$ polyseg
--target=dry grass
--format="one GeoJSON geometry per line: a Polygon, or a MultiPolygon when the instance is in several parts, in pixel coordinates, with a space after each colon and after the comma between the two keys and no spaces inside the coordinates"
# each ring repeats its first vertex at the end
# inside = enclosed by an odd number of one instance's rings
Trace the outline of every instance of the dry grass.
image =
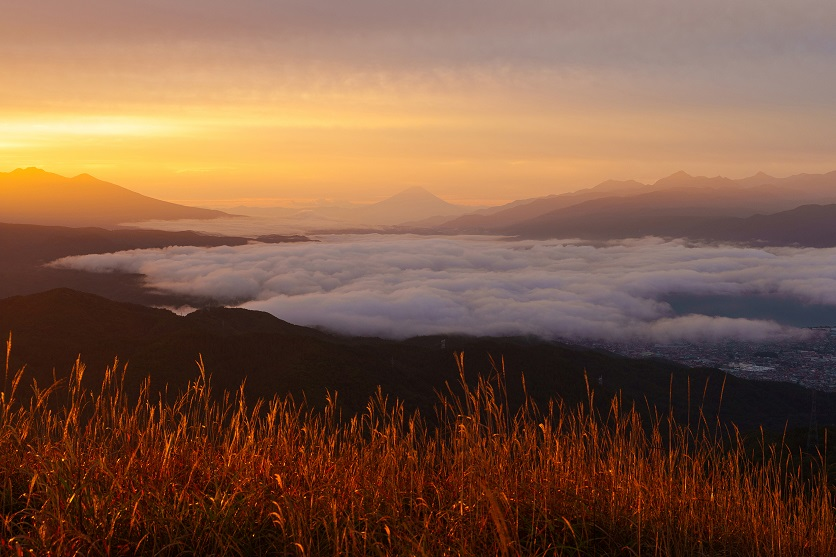
{"type": "Polygon", "coordinates": [[[172,403],[156,402],[147,392],[128,402],[115,365],[97,393],[79,387],[84,368],[78,363],[68,383],[39,390],[28,401],[17,398],[18,382],[8,375],[0,404],[0,553],[23,555],[744,555],[828,556],[836,554],[833,494],[821,466],[801,469],[785,451],[764,447],[758,459],[747,454],[736,434],[717,434],[703,422],[696,428],[681,427],[663,415],[644,425],[638,412],[613,399],[609,415],[598,415],[590,405],[569,409],[557,402],[542,411],[530,404],[512,416],[504,406],[503,380],[451,387],[440,399],[438,415],[431,425],[381,394],[371,400],[364,414],[342,420],[333,399],[321,413],[286,398],[248,405],[239,395],[214,397],[204,372],[172,403]]]}

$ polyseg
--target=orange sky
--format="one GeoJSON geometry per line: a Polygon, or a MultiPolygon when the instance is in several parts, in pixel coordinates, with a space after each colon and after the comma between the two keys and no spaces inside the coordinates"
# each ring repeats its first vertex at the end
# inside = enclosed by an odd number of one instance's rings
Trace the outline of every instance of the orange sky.
{"type": "Polygon", "coordinates": [[[0,25],[0,172],[33,165],[68,176],[86,172],[154,197],[209,205],[319,199],[373,201],[418,184],[453,202],[489,203],[578,189],[611,178],[651,181],[680,169],[696,174],[742,177],[762,170],[775,175],[836,170],[836,37],[836,9],[830,1],[717,1],[671,3],[652,0],[595,3],[499,0],[426,2],[250,0],[232,3],[215,0],[127,3],[86,0],[71,3],[54,0],[6,5],[0,25]]]}

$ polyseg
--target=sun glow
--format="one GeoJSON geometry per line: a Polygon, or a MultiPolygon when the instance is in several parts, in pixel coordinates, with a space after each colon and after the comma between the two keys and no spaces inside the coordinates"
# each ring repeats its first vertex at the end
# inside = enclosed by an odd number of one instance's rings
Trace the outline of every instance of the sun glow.
{"type": "Polygon", "coordinates": [[[63,140],[73,136],[90,137],[154,136],[176,132],[178,126],[173,123],[138,117],[90,116],[60,116],[58,117],[37,117],[0,121],[0,134],[7,137],[14,137],[18,141],[31,143],[39,141],[49,142],[63,140]]]}

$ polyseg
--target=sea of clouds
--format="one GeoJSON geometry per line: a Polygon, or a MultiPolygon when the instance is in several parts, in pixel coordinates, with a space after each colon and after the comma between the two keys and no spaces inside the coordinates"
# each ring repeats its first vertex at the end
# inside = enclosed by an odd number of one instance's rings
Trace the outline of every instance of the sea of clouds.
{"type": "Polygon", "coordinates": [[[269,313],[292,323],[350,334],[402,338],[423,334],[534,335],[546,338],[678,341],[747,340],[772,340],[802,336],[803,332],[772,321],[676,314],[662,297],[677,293],[738,295],[765,294],[797,299],[800,303],[836,305],[836,249],[756,248],[700,245],[650,238],[593,245],[577,241],[516,241],[498,238],[363,235],[322,237],[322,242],[298,244],[258,244],[220,248],[176,247],[70,257],[53,262],[52,266],[97,272],[117,271],[144,274],[149,288],[211,299],[269,313]]]}

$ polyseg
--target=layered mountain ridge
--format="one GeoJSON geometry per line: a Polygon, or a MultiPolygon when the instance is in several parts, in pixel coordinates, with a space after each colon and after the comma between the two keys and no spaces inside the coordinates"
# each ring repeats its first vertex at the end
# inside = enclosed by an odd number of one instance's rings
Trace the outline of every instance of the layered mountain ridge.
{"type": "Polygon", "coordinates": [[[486,214],[469,214],[439,225],[436,229],[448,233],[504,234],[532,238],[618,239],[651,235],[711,241],[728,241],[780,245],[800,245],[812,247],[834,247],[836,241],[836,171],[821,175],[801,174],[784,178],[775,178],[763,173],[739,180],[717,177],[693,177],[682,171],[650,184],[632,181],[607,181],[595,187],[571,193],[537,199],[486,214]]]}

